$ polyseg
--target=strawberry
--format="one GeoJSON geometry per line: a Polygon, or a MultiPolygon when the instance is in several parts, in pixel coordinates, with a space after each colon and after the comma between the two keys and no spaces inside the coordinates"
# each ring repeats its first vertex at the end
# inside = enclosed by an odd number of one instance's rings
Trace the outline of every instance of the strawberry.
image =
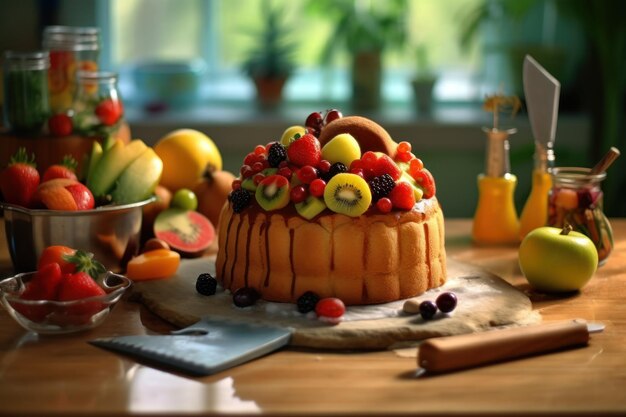
{"type": "Polygon", "coordinates": [[[70,192],[75,201],[77,206],[77,210],[89,210],[95,208],[95,201],[93,195],[89,189],[84,185],[78,182],[75,184],[69,185],[64,188],[70,192]]]}
{"type": "Polygon", "coordinates": [[[70,155],[65,155],[61,163],[53,165],[47,168],[44,173],[42,179],[42,183],[56,178],[66,178],[70,179],[77,180],[75,172],[77,165],[77,161],[70,155]]]}
{"type": "Polygon", "coordinates": [[[287,156],[290,162],[301,167],[306,165],[317,166],[321,159],[321,147],[317,138],[313,135],[308,133],[292,142],[287,149],[287,156]]]}
{"type": "Polygon", "coordinates": [[[424,168],[416,172],[411,172],[411,176],[414,178],[417,183],[424,191],[423,198],[429,198],[433,197],[436,193],[436,186],[434,178],[432,174],[425,168],[424,168]]]}
{"type": "Polygon", "coordinates": [[[74,249],[66,246],[56,245],[44,248],[38,262],[38,269],[43,269],[48,263],[58,263],[63,274],[78,272],[85,272],[96,279],[103,273],[106,272],[106,268],[98,261],[94,259],[92,253],[74,249]]]}
{"type": "MultiPolygon", "coordinates": [[[[63,279],[60,285],[58,297],[58,301],[67,301],[80,300],[91,297],[95,297],[105,295],[105,291],[101,288],[91,276],[85,272],[77,272],[63,275],[63,279]]],[[[78,304],[67,309],[69,314],[90,317],[99,311],[105,306],[100,302],[95,301],[78,304]]]]}
{"type": "Polygon", "coordinates": [[[411,210],[416,202],[414,193],[413,188],[408,182],[402,181],[397,183],[388,196],[392,203],[394,207],[403,210],[411,210]]]}
{"type": "Polygon", "coordinates": [[[398,166],[393,160],[392,158],[385,154],[381,154],[378,158],[375,163],[373,168],[374,172],[374,176],[380,176],[384,174],[388,174],[396,181],[401,178],[402,172],[398,166]]]}
{"type": "Polygon", "coordinates": [[[64,136],[70,135],[73,130],[72,119],[66,114],[56,114],[48,119],[48,128],[51,135],[59,137],[64,136]]]}
{"type": "Polygon", "coordinates": [[[115,124],[121,117],[123,113],[123,108],[121,102],[117,100],[109,99],[105,99],[98,104],[95,110],[96,115],[102,123],[107,126],[111,126],[115,124]]]}
{"type": "MultiPolygon", "coordinates": [[[[21,299],[28,300],[55,300],[57,296],[58,291],[62,278],[61,267],[56,263],[50,263],[43,268],[37,271],[31,280],[26,284],[26,288],[20,296],[21,299]]],[[[15,309],[28,319],[34,322],[40,322],[44,320],[47,315],[51,312],[49,306],[41,305],[28,305],[15,302],[17,303],[12,304],[15,309]]]]}
{"type": "Polygon", "coordinates": [[[26,207],[30,207],[34,202],[34,196],[41,180],[34,161],[34,153],[29,157],[26,152],[26,148],[19,148],[15,155],[11,157],[9,164],[0,174],[0,190],[6,202],[26,207]]]}

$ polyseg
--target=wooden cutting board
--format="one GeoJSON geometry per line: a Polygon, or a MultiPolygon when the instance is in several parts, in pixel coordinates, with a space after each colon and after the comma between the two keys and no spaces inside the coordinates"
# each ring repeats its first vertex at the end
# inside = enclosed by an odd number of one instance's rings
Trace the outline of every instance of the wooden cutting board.
{"type": "Polygon", "coordinates": [[[403,301],[376,306],[349,307],[343,321],[337,325],[328,324],[316,319],[313,313],[303,315],[297,312],[295,305],[260,301],[252,307],[242,308],[235,307],[232,302],[232,295],[218,288],[218,293],[213,296],[202,296],[195,291],[196,276],[204,272],[215,273],[214,258],[183,260],[177,274],[169,279],[139,282],[133,286],[133,299],[137,299],[153,312],[165,320],[177,326],[186,327],[196,322],[203,316],[218,317],[224,320],[270,324],[293,328],[293,336],[290,345],[316,348],[335,349],[390,349],[414,344],[426,338],[475,332],[498,326],[514,326],[531,324],[541,321],[539,313],[532,310],[532,305],[526,295],[497,276],[476,267],[448,259],[448,280],[443,287],[431,290],[415,298],[419,300],[434,300],[442,291],[452,291],[458,296],[458,305],[454,312],[447,314],[438,313],[433,320],[425,321],[418,315],[408,315],[402,312],[403,301]]]}

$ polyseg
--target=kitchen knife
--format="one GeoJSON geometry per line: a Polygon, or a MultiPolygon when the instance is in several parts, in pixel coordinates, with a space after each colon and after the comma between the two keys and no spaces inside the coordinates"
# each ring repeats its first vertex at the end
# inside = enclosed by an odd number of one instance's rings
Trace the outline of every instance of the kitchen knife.
{"type": "Polygon", "coordinates": [[[263,325],[228,322],[205,318],[195,324],[167,335],[142,335],[97,339],[90,341],[93,345],[139,357],[192,375],[210,375],[238,365],[272,352],[288,344],[291,337],[291,331],[288,329],[263,325]]]}
{"type": "MultiPolygon", "coordinates": [[[[559,81],[555,78],[534,59],[530,55],[526,55],[523,65],[523,82],[526,104],[532,131],[540,154],[552,149],[555,139],[558,115],[560,87],[559,81]]],[[[543,157],[543,155],[537,155],[534,157],[543,157]]]]}
{"type": "Polygon", "coordinates": [[[578,320],[564,321],[529,326],[495,330],[470,334],[435,338],[424,341],[419,347],[417,362],[419,367],[430,373],[438,373],[473,367],[485,364],[512,359],[569,347],[586,345],[589,340],[589,333],[603,331],[604,325],[597,323],[587,323],[578,320]]]}

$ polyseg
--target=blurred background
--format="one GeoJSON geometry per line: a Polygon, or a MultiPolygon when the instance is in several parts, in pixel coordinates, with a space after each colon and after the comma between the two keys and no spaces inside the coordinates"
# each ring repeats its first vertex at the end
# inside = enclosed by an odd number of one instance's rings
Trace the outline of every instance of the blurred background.
{"type": "MultiPolygon", "coordinates": [[[[613,145],[625,151],[626,43],[626,2],[613,0],[218,0],[3,0],[0,4],[0,52],[41,50],[43,28],[54,25],[99,27],[100,33],[99,67],[119,73],[119,86],[132,136],[153,144],[170,130],[186,127],[203,131],[216,142],[225,158],[225,168],[237,172],[242,158],[256,144],[278,139],[287,125],[302,124],[308,113],[336,107],[344,113],[368,116],[384,126],[397,141],[408,140],[437,180],[439,198],[448,217],[472,217],[477,202],[476,176],[484,170],[486,140],[481,128],[490,125],[492,115],[481,110],[485,96],[500,93],[523,97],[521,70],[524,56],[529,53],[561,82],[560,110],[555,149],[559,166],[592,166],[613,145]]],[[[525,108],[514,118],[503,117],[502,124],[519,129],[510,139],[511,169],[519,180],[515,198],[519,212],[530,190],[534,145],[525,108]]],[[[605,210],[609,216],[626,216],[626,158],[622,157],[612,166],[605,184],[605,210]]]]}

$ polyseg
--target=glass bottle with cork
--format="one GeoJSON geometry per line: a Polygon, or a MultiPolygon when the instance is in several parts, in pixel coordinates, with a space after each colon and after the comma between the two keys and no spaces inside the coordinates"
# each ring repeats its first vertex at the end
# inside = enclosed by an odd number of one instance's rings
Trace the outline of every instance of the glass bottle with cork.
{"type": "Polygon", "coordinates": [[[521,107],[521,102],[517,97],[498,94],[492,96],[488,96],[484,105],[485,110],[493,113],[493,128],[482,128],[487,136],[487,146],[485,172],[478,175],[478,185],[479,195],[478,202],[472,225],[472,237],[474,242],[480,244],[513,244],[519,242],[519,221],[514,202],[514,194],[517,183],[517,177],[510,172],[509,147],[508,139],[517,129],[499,129],[499,113],[505,110],[510,110],[513,117],[521,107]]]}

